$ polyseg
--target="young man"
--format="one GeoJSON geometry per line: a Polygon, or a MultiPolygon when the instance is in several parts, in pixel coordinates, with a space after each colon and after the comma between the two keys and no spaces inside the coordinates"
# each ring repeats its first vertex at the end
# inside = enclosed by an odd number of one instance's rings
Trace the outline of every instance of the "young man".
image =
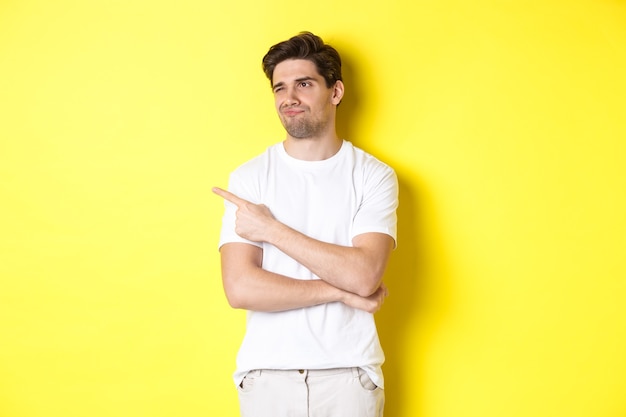
{"type": "Polygon", "coordinates": [[[223,284],[230,306],[248,310],[246,334],[239,352],[234,379],[239,392],[241,415],[245,417],[381,417],[384,403],[382,364],[384,360],[373,317],[387,295],[382,279],[390,253],[395,246],[398,193],[397,178],[391,168],[336,135],[335,124],[336,111],[344,93],[340,57],[336,50],[311,33],[304,32],[272,47],[263,59],[263,68],[271,83],[277,112],[286,131],[286,139],[238,168],[231,174],[228,191],[218,188],[212,190],[225,199],[225,211],[220,239],[223,284]]]}

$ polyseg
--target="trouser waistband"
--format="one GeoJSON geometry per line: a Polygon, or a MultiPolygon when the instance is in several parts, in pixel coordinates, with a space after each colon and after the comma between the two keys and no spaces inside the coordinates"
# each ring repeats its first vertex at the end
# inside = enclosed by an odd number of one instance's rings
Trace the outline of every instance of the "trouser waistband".
{"type": "Polygon", "coordinates": [[[250,371],[250,374],[261,376],[263,373],[275,375],[281,375],[291,377],[300,377],[304,376],[313,377],[320,377],[340,374],[345,373],[351,373],[357,378],[363,371],[357,367],[350,367],[348,368],[340,368],[318,369],[294,369],[286,370],[264,369],[250,371]]]}

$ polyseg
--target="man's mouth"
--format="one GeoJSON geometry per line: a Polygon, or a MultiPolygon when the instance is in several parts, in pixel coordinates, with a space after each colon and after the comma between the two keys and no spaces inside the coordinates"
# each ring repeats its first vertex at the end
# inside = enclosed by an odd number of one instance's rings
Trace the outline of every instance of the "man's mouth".
{"type": "Polygon", "coordinates": [[[287,108],[289,109],[284,109],[282,112],[285,116],[292,117],[296,115],[304,112],[304,110],[296,108],[287,108]]]}

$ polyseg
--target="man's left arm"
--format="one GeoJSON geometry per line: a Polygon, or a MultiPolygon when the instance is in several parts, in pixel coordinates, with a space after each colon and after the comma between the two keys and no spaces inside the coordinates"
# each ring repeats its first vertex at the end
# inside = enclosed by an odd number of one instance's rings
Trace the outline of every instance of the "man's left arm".
{"type": "Polygon", "coordinates": [[[225,190],[214,187],[214,192],[237,206],[236,234],[251,241],[266,242],[273,245],[306,267],[321,279],[338,288],[366,297],[372,294],[380,287],[389,256],[395,244],[394,240],[390,235],[383,233],[362,233],[353,238],[353,246],[345,246],[319,241],[293,229],[275,219],[267,207],[244,200],[225,190]]]}
{"type": "Polygon", "coordinates": [[[366,297],[375,292],[381,284],[388,260],[395,243],[391,236],[383,233],[364,233],[353,237],[353,246],[343,246],[320,241],[307,236],[281,223],[268,230],[268,238],[267,242],[273,245],[306,267],[323,280],[332,285],[361,296],[366,297]]]}

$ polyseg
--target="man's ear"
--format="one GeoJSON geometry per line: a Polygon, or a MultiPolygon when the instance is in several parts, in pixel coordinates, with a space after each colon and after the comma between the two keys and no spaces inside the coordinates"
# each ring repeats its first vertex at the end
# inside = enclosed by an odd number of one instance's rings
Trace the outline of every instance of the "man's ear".
{"type": "Polygon", "coordinates": [[[343,97],[344,93],[344,85],[342,81],[338,79],[338,82],[337,80],[332,88],[333,89],[333,93],[331,97],[331,103],[335,105],[339,105],[343,97]]]}

